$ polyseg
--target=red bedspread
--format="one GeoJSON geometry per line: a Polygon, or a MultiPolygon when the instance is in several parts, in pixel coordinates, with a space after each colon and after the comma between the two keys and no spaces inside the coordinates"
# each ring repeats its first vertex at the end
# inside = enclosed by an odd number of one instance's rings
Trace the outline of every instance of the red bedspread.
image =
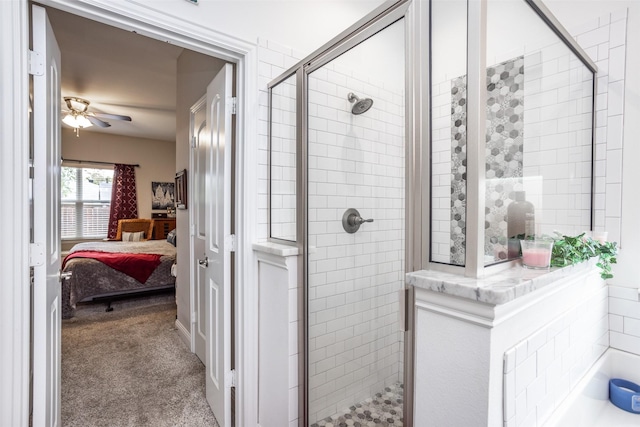
{"type": "Polygon", "coordinates": [[[101,262],[108,266],[125,274],[137,280],[141,283],[145,283],[152,273],[161,263],[160,259],[161,255],[157,254],[116,253],[96,251],[77,251],[67,255],[62,264],[62,270],[70,259],[77,258],[91,258],[101,262]]]}

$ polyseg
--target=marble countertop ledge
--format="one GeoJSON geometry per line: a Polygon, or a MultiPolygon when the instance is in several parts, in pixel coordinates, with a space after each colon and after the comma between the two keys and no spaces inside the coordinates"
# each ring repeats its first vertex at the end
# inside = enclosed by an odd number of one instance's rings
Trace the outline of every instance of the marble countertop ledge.
{"type": "Polygon", "coordinates": [[[547,270],[540,270],[528,269],[519,265],[492,275],[477,279],[444,272],[422,270],[406,274],[406,280],[407,284],[424,289],[463,298],[495,305],[504,304],[544,287],[557,281],[594,268],[597,259],[593,258],[592,260],[575,265],[547,270]]]}
{"type": "Polygon", "coordinates": [[[296,246],[287,245],[271,242],[256,242],[258,243],[253,243],[252,248],[255,251],[272,254],[277,256],[286,257],[299,255],[299,250],[296,246]]]}

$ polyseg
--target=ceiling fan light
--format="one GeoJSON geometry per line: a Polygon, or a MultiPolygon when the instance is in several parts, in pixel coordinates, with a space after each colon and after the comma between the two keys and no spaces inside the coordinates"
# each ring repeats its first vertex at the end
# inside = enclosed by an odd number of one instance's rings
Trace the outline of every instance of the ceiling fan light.
{"type": "Polygon", "coordinates": [[[81,113],[85,112],[88,107],[89,103],[89,102],[83,99],[79,98],[64,98],[69,101],[67,103],[69,107],[69,108],[81,113]]]}
{"type": "Polygon", "coordinates": [[[76,118],[73,114],[68,114],[63,118],[62,122],[74,128],[78,128],[79,126],[78,120],[76,118]]]}
{"type": "Polygon", "coordinates": [[[85,116],[81,115],[80,115],[76,117],[76,120],[79,127],[84,128],[90,127],[93,125],[92,124],[85,116]]]}

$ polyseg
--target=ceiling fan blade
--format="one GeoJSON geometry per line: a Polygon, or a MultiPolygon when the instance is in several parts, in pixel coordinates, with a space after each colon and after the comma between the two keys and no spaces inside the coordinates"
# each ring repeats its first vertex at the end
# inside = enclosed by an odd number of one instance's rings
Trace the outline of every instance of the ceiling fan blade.
{"type": "Polygon", "coordinates": [[[100,117],[108,119],[119,120],[128,121],[132,121],[131,117],[122,115],[111,114],[107,113],[93,112],[91,114],[97,117],[100,117]]]}
{"type": "Polygon", "coordinates": [[[91,115],[86,115],[85,117],[93,124],[99,127],[100,127],[104,128],[112,126],[107,122],[103,121],[91,115]]]}

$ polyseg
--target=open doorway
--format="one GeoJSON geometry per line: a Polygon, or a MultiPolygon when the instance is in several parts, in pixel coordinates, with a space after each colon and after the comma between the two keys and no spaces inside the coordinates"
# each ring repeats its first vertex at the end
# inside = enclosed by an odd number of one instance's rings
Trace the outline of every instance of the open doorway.
{"type": "MultiPolygon", "coordinates": [[[[138,217],[143,218],[153,217],[151,189],[154,182],[172,182],[176,171],[189,168],[189,108],[206,90],[207,85],[225,63],[224,61],[92,21],[50,8],[48,12],[62,52],[62,95],[79,97],[89,100],[96,111],[132,116],[132,123],[112,121],[109,128],[81,129],[79,135],[68,129],[62,129],[62,157],[70,162],[77,161],[81,164],[122,163],[141,165],[136,180],[138,191],[138,217]]],[[[190,346],[192,327],[192,293],[189,266],[189,219],[186,211],[181,221],[179,212],[176,219],[183,256],[183,275],[178,271],[179,280],[176,284],[175,332],[190,346]]],[[[64,241],[62,251],[68,250],[75,239],[86,240],[87,236],[77,235],[64,241]]],[[[63,407],[65,385],[63,382],[63,407]]]]}

